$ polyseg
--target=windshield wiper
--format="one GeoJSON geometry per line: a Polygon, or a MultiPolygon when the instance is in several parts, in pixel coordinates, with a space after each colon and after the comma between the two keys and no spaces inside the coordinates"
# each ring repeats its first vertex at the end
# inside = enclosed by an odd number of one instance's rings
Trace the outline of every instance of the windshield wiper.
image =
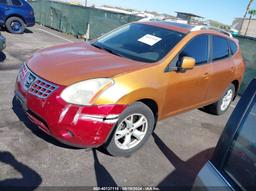
{"type": "Polygon", "coordinates": [[[120,57],[124,57],[124,56],[108,48],[100,46],[94,43],[90,45],[92,45],[93,46],[100,49],[110,53],[116,55],[120,57]]]}
{"type": "Polygon", "coordinates": [[[103,49],[104,48],[94,43],[91,44],[91,45],[99,49],[103,49]]]}

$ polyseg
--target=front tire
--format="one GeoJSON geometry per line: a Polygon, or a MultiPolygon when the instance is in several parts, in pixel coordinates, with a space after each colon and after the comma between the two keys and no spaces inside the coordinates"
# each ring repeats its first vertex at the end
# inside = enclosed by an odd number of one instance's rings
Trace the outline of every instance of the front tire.
{"type": "Polygon", "coordinates": [[[226,90],[222,98],[216,102],[210,105],[205,107],[206,112],[208,112],[215,115],[221,115],[225,113],[229,108],[235,96],[235,88],[234,84],[231,84],[226,90]]]}
{"type": "Polygon", "coordinates": [[[21,34],[25,31],[25,27],[26,27],[24,22],[21,18],[17,17],[11,17],[7,19],[5,23],[5,25],[7,29],[10,33],[17,34],[21,34]]]}
{"type": "Polygon", "coordinates": [[[136,103],[128,107],[121,115],[108,143],[106,144],[105,149],[113,156],[129,156],[133,153],[140,149],[145,143],[151,135],[154,128],[155,120],[154,115],[150,108],[144,104],[140,102],[136,102],[136,103]]]}

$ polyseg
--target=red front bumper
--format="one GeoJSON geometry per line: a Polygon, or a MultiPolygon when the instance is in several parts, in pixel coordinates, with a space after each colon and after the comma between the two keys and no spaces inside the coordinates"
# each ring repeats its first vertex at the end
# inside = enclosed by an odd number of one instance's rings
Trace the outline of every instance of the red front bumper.
{"type": "Polygon", "coordinates": [[[26,112],[31,121],[33,122],[45,132],[50,135],[62,142],[71,145],[81,147],[98,147],[106,142],[115,124],[119,114],[126,108],[126,105],[112,105],[80,106],[69,104],[62,100],[60,96],[61,92],[66,87],[59,86],[57,90],[52,93],[48,98],[44,99],[31,94],[24,90],[20,82],[17,81],[16,86],[16,96],[17,98],[17,93],[20,94],[19,101],[21,96],[25,101],[26,112]],[[112,115],[113,119],[110,119],[112,115]]]}

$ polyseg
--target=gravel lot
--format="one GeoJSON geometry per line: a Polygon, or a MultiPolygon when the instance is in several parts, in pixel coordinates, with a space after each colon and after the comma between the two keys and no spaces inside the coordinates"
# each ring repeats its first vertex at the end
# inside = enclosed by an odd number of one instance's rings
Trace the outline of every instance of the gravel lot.
{"type": "Polygon", "coordinates": [[[165,120],[158,123],[155,133],[149,140],[142,149],[128,158],[114,158],[105,154],[100,150],[94,150],[74,149],[59,143],[42,132],[28,120],[13,98],[14,85],[19,65],[32,55],[36,50],[51,46],[78,40],[72,37],[37,25],[22,35],[13,35],[3,31],[3,35],[7,38],[7,48],[0,56],[1,61],[0,64],[0,185],[23,186],[30,186],[25,190],[35,190],[54,186],[69,187],[99,186],[169,186],[176,187],[188,189],[192,185],[196,175],[205,162],[210,158],[216,144],[228,118],[232,112],[235,102],[232,107],[225,115],[219,117],[207,114],[198,110],[194,110],[165,120]]]}

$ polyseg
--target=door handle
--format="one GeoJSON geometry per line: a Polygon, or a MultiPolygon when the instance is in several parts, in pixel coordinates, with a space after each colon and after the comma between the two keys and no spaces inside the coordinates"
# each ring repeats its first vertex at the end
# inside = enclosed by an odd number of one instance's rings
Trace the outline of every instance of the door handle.
{"type": "Polygon", "coordinates": [[[10,8],[8,7],[6,7],[5,10],[10,10],[10,8]]]}
{"type": "Polygon", "coordinates": [[[209,73],[204,73],[203,76],[204,79],[208,79],[209,73]]]}

